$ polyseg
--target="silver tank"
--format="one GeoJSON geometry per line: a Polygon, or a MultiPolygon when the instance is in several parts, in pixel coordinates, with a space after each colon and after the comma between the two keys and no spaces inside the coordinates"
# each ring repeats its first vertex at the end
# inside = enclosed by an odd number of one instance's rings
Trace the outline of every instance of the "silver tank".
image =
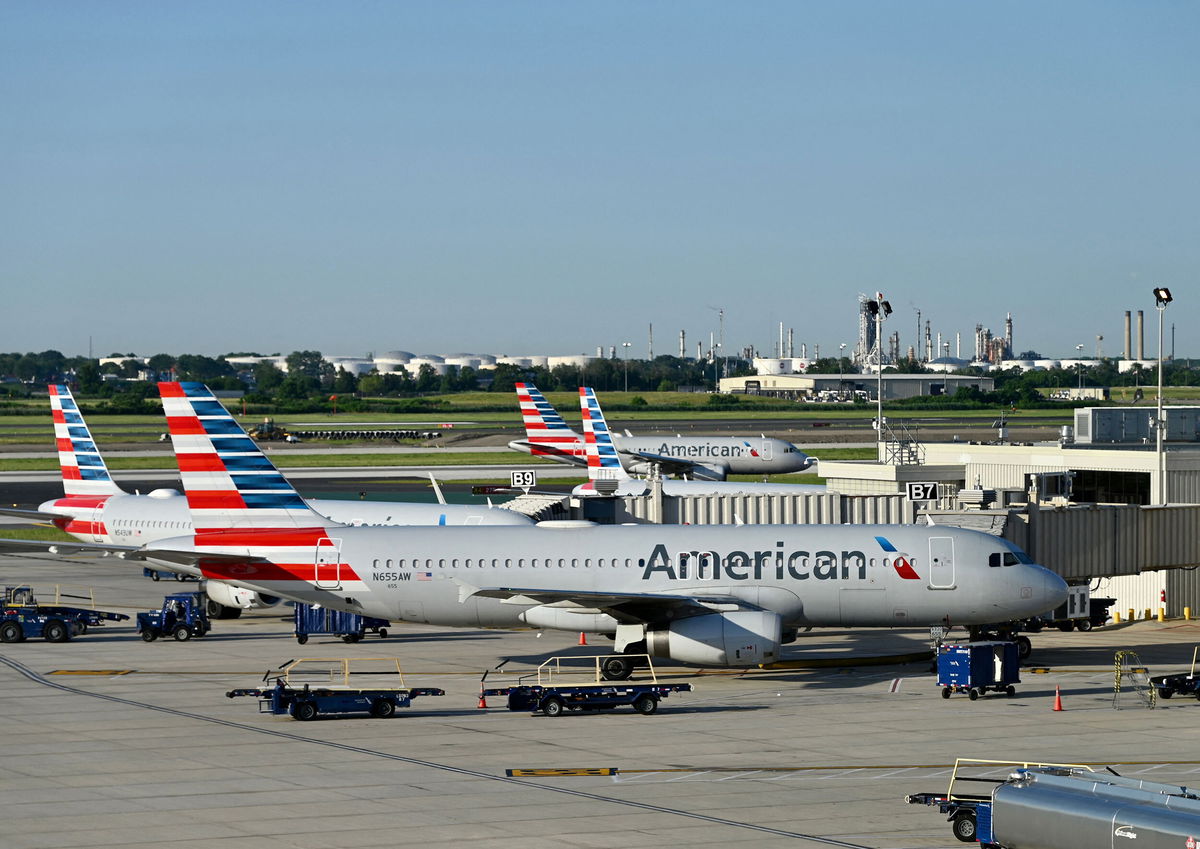
{"type": "Polygon", "coordinates": [[[1188,838],[1200,834],[1200,799],[1187,788],[1094,773],[1079,775],[1053,775],[1020,769],[1012,781],[997,786],[993,794],[992,819],[992,839],[1006,849],[1094,849],[1135,846],[1139,849],[1182,849],[1188,838]]]}

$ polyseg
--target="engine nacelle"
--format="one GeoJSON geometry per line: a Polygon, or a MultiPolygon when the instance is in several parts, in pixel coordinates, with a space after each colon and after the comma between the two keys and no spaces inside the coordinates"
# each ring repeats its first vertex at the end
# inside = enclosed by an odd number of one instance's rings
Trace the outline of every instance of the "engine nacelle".
{"type": "Polygon", "coordinates": [[[209,599],[224,607],[242,610],[264,609],[278,605],[282,600],[278,597],[264,595],[247,589],[235,587],[219,581],[207,580],[204,584],[203,588],[209,599]]]}
{"type": "Polygon", "coordinates": [[[781,654],[782,620],[778,614],[765,611],[735,611],[727,613],[704,614],[675,621],[665,628],[648,630],[646,635],[647,653],[703,666],[746,666],[777,661],[781,654]]]}
{"type": "Polygon", "coordinates": [[[607,614],[596,612],[575,612],[571,609],[538,605],[519,614],[518,618],[532,626],[538,628],[572,631],[585,631],[595,633],[616,633],[617,621],[607,614]]]}

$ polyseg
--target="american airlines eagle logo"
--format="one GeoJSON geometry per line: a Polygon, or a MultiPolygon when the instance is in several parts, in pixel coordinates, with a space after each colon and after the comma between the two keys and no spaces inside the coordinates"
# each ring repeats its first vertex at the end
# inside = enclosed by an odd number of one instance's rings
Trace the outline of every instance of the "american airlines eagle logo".
{"type": "Polygon", "coordinates": [[[892,565],[901,579],[908,580],[920,580],[920,576],[913,567],[912,561],[909,555],[902,553],[886,538],[882,536],[875,536],[876,540],[884,551],[897,555],[892,560],[892,565]]]}

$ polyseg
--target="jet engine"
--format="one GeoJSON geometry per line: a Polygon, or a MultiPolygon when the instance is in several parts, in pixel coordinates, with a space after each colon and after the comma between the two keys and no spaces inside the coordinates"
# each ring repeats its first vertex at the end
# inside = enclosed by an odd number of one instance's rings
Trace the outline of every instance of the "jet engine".
{"type": "Polygon", "coordinates": [[[280,604],[281,598],[262,594],[247,589],[234,587],[221,581],[206,580],[202,587],[208,598],[208,612],[210,617],[227,619],[236,618],[245,610],[269,608],[280,604]]]}
{"type": "Polygon", "coordinates": [[[673,621],[667,627],[646,629],[647,653],[701,666],[746,666],[772,662],[780,658],[782,635],[782,620],[778,614],[766,611],[735,611],[726,613],[705,614],[673,621]]]}

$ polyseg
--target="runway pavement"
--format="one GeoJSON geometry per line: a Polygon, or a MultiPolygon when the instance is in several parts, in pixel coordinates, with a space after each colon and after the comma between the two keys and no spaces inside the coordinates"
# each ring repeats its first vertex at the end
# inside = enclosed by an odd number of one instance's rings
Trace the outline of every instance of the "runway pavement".
{"type": "MultiPolygon", "coordinates": [[[[221,849],[393,847],[397,846],[547,849],[557,847],[755,846],[950,847],[959,845],[936,809],[904,804],[906,793],[943,790],[954,757],[1110,763],[1121,773],[1200,785],[1200,702],[1178,697],[1149,711],[1130,698],[1113,710],[1113,651],[1135,648],[1154,673],[1185,669],[1200,635],[1198,623],[1141,623],[1083,633],[1035,635],[1032,662],[1050,669],[1045,675],[1025,671],[1016,696],[942,699],[925,663],[767,672],[660,668],[661,677],[693,683],[696,692],[670,697],[654,717],[624,711],[548,718],[476,706],[482,672],[508,660],[487,682],[498,686],[550,655],[603,652],[601,637],[580,648],[575,634],[396,626],[388,639],[351,644],[320,636],[299,647],[277,610],[217,623],[204,640],[142,642],[128,624],[109,625],[61,645],[38,640],[0,645],[0,739],[5,747],[0,780],[0,844],[8,849],[154,847],[221,849]],[[227,699],[227,689],[255,685],[268,667],[299,656],[399,656],[410,685],[443,687],[447,696],[423,699],[389,719],[328,719],[305,723],[259,714],[253,699],[227,699]],[[509,777],[509,769],[567,770],[616,768],[610,775],[509,777]],[[1055,687],[1059,685],[1066,710],[1052,711],[1055,687]]],[[[141,579],[139,566],[106,560],[0,557],[0,582],[33,582],[44,596],[53,584],[91,587],[99,606],[131,613],[159,605],[164,592],[196,586],[141,579]]],[[[804,633],[786,654],[838,658],[906,654],[926,646],[921,631],[823,631],[804,633]]]]}

